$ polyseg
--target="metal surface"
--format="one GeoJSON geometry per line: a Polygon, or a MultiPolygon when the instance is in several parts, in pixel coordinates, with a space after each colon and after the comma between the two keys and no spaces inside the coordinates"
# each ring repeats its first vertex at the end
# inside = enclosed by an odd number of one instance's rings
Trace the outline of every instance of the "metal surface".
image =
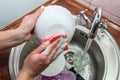
{"type": "MultiPolygon", "coordinates": [[[[85,68],[83,72],[79,71],[77,72],[79,73],[87,80],[119,80],[120,66],[120,62],[119,58],[120,56],[120,52],[118,47],[116,43],[109,33],[105,30],[104,33],[100,31],[102,30],[100,29],[99,28],[98,33],[100,35],[97,35],[90,48],[87,55],[91,63],[92,64],[85,68]]],[[[9,62],[9,68],[10,76],[12,80],[15,80],[15,78],[19,72],[20,69],[26,56],[39,45],[37,43],[33,38],[28,42],[23,44],[16,47],[12,48],[10,55],[9,62]]],[[[76,30],[73,38],[70,44],[71,48],[71,50],[75,50],[77,49],[82,51],[85,45],[87,40],[87,36],[89,32],[90,31],[86,28],[82,26],[76,26],[76,30]]],[[[40,79],[35,79],[38,80],[40,79]]],[[[78,67],[77,69],[79,69],[78,67]]]]}
{"type": "Polygon", "coordinates": [[[91,23],[92,23],[90,32],[89,36],[90,38],[94,38],[96,36],[98,28],[99,28],[99,24],[101,19],[102,13],[102,8],[98,6],[95,10],[92,18],[91,23]]]}

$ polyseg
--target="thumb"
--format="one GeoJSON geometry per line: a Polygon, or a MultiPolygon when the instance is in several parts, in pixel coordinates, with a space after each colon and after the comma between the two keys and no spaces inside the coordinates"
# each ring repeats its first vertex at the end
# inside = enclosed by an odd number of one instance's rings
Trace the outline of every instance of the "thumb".
{"type": "Polygon", "coordinates": [[[31,13],[32,19],[33,17],[36,21],[40,15],[41,15],[44,10],[44,6],[42,6],[37,10],[36,11],[36,12],[32,14],[31,13]]]}

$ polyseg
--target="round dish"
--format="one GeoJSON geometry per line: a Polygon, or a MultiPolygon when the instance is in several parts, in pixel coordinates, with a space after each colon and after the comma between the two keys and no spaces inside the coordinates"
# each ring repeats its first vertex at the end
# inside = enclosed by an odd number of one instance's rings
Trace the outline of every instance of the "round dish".
{"type": "Polygon", "coordinates": [[[49,6],[45,7],[43,12],[39,18],[38,19],[34,30],[35,34],[40,40],[43,39],[56,35],[65,34],[67,34],[68,40],[69,43],[72,38],[75,30],[75,24],[73,15],[65,8],[61,6],[53,5],[51,6],[49,6]]]}
{"type": "Polygon", "coordinates": [[[54,76],[62,72],[65,66],[65,61],[64,54],[61,53],[56,60],[51,63],[41,74],[45,76],[54,76]]]}

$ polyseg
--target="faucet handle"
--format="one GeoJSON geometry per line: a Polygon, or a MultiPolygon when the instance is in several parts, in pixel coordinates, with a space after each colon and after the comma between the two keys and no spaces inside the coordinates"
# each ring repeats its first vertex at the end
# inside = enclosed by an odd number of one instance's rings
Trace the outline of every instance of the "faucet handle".
{"type": "Polygon", "coordinates": [[[89,10],[87,9],[80,11],[79,15],[82,17],[83,17],[83,18],[86,23],[86,27],[89,28],[90,28],[91,22],[89,18],[85,13],[86,12],[89,10]]]}
{"type": "Polygon", "coordinates": [[[107,22],[108,24],[108,20],[104,20],[103,24],[103,28],[107,30],[108,29],[107,22]]]}
{"type": "Polygon", "coordinates": [[[100,28],[102,28],[108,30],[108,25],[107,24],[108,20],[105,19],[103,23],[100,23],[100,28]]]}
{"type": "Polygon", "coordinates": [[[88,11],[88,9],[86,9],[81,11],[80,10],[80,14],[79,12],[80,16],[82,16],[85,20],[86,22],[90,22],[90,21],[86,14],[84,13],[88,11]]]}
{"type": "Polygon", "coordinates": [[[75,19],[76,23],[75,21],[76,25],[81,25],[85,23],[85,21],[87,25],[88,23],[86,22],[90,22],[90,21],[86,15],[85,12],[87,12],[89,10],[87,9],[83,10],[81,10],[77,16],[76,14],[76,21],[75,19]]]}
{"type": "Polygon", "coordinates": [[[85,9],[81,11],[80,12],[81,15],[85,14],[86,11],[87,13],[88,9],[85,9]]]}

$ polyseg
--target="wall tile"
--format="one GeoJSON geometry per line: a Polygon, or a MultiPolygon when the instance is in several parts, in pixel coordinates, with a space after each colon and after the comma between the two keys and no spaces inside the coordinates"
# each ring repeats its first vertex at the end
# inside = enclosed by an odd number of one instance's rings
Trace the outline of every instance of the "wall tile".
{"type": "Polygon", "coordinates": [[[104,10],[103,15],[110,18],[111,19],[119,23],[120,21],[120,0],[77,0],[80,2],[82,2],[83,5],[84,3],[84,5],[89,7],[94,10],[96,7],[97,6],[99,5],[102,6],[103,10],[104,10]],[[90,1],[91,1],[92,4],[90,5],[89,6],[90,1]],[[85,3],[86,1],[87,3],[88,4],[85,3]]]}
{"type": "Polygon", "coordinates": [[[95,6],[100,5],[105,9],[103,10],[105,10],[110,13],[111,13],[111,16],[113,14],[119,17],[120,17],[120,0],[113,0],[115,1],[111,0],[92,0],[92,4],[97,5],[95,6]]]}
{"type": "Polygon", "coordinates": [[[77,1],[86,6],[89,6],[89,1],[91,0],[85,0],[87,1],[83,0],[77,0],[77,1]]]}

